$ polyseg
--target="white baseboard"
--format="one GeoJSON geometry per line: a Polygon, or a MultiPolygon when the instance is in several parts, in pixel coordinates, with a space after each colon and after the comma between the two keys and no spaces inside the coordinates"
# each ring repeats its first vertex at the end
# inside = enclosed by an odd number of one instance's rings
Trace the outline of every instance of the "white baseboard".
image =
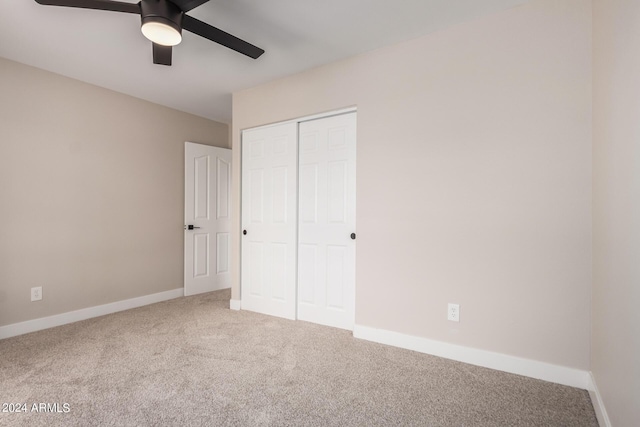
{"type": "Polygon", "coordinates": [[[230,302],[230,309],[233,310],[240,310],[241,308],[241,300],[237,300],[231,299],[230,302]]]}
{"type": "Polygon", "coordinates": [[[184,296],[184,288],[178,288],[172,290],[130,299],[73,311],[51,316],[8,325],[0,327],[0,339],[7,338],[54,327],[109,314],[168,300],[184,296]]]}
{"type": "Polygon", "coordinates": [[[593,404],[594,408],[597,418],[600,427],[611,427],[612,425],[609,418],[603,401],[596,383],[593,373],[590,373],[591,386],[589,390],[590,397],[593,404]]]}
{"type": "Polygon", "coordinates": [[[359,325],[354,325],[354,337],[366,340],[403,348],[475,365],[556,383],[584,389],[590,389],[591,379],[589,372],[518,357],[447,343],[359,325]]]}

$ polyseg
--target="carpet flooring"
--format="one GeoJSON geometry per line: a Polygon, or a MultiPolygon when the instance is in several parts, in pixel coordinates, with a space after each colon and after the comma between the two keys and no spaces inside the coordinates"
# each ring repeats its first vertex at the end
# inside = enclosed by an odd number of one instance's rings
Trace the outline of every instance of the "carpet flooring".
{"type": "Polygon", "coordinates": [[[299,321],[291,321],[244,311],[228,310],[230,294],[228,290],[177,299],[0,341],[0,404],[26,404],[27,412],[0,412],[0,426],[399,426],[598,426],[594,411],[586,391],[360,340],[348,332],[299,321]]]}

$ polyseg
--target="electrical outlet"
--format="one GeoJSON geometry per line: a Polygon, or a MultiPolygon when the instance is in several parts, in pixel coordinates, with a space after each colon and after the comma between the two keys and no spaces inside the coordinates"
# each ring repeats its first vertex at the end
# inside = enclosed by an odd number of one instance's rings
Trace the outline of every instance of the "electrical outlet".
{"type": "Polygon", "coordinates": [[[460,310],[459,304],[449,303],[448,306],[447,317],[449,321],[452,321],[459,322],[460,310]]]}
{"type": "Polygon", "coordinates": [[[35,287],[31,288],[31,301],[37,301],[42,300],[42,287],[35,287]]]}

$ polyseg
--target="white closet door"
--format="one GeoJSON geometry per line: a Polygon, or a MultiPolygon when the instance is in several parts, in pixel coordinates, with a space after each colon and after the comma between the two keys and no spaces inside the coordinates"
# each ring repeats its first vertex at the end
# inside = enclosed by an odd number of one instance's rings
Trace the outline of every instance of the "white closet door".
{"type": "Polygon", "coordinates": [[[345,329],[353,330],[355,297],[355,240],[351,236],[355,231],[355,205],[356,113],[352,113],[299,123],[299,220],[298,273],[298,319],[345,329]]]}
{"type": "Polygon", "coordinates": [[[242,135],[242,256],[241,278],[242,308],[266,314],[293,319],[296,314],[296,279],[297,219],[297,125],[292,123],[244,131],[242,135]]]}

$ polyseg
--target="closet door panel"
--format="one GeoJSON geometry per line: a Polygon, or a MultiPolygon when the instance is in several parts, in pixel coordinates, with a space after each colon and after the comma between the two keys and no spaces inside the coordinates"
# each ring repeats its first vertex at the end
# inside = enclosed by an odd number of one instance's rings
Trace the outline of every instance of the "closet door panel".
{"type": "Polygon", "coordinates": [[[242,243],[241,288],[242,308],[266,314],[293,319],[296,315],[297,189],[297,125],[292,123],[244,131],[242,135],[242,243]]]}
{"type": "Polygon", "coordinates": [[[354,322],[355,282],[355,241],[350,237],[355,231],[355,190],[356,116],[354,112],[300,123],[299,128],[300,141],[299,160],[300,179],[298,249],[300,256],[298,270],[299,291],[298,296],[298,318],[320,324],[352,330],[354,322]]]}

